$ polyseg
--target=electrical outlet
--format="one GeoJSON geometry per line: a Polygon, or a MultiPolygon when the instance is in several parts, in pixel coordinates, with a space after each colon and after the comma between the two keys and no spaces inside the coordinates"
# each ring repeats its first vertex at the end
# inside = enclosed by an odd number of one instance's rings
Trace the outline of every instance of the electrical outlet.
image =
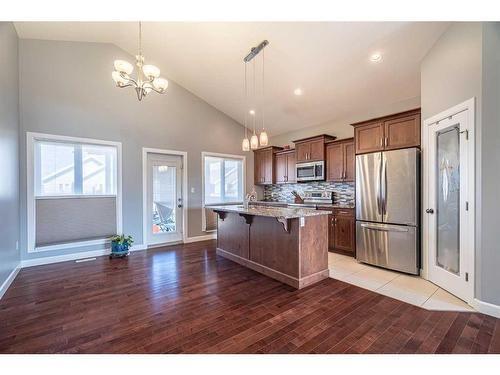
{"type": "Polygon", "coordinates": [[[16,250],[19,250],[19,241],[16,241],[16,250]]]}
{"type": "Polygon", "coordinates": [[[195,193],[195,188],[193,187],[191,187],[191,193],[195,193]]]}

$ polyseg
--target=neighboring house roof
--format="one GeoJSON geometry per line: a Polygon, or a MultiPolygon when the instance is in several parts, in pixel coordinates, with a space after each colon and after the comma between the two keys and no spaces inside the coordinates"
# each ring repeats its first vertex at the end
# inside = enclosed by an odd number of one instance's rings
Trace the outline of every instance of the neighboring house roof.
{"type": "MultiPolygon", "coordinates": [[[[61,176],[74,170],[74,165],[69,165],[71,166],[64,167],[49,175],[42,179],[42,182],[45,183],[49,182],[54,179],[61,176]]],[[[101,167],[89,174],[85,176],[83,176],[84,179],[93,177],[95,175],[103,171],[104,169],[104,163],[103,163],[96,158],[92,156],[87,156],[83,161],[84,165],[90,163],[88,162],[93,162],[99,166],[101,166],[101,167]]]]}

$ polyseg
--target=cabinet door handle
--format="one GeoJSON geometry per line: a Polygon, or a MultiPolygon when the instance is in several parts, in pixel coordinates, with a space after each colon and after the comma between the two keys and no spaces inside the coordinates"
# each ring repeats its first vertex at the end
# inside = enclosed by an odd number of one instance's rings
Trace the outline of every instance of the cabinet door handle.
{"type": "Polygon", "coordinates": [[[380,147],[383,148],[384,146],[384,138],[381,138],[380,141],[380,147]]]}

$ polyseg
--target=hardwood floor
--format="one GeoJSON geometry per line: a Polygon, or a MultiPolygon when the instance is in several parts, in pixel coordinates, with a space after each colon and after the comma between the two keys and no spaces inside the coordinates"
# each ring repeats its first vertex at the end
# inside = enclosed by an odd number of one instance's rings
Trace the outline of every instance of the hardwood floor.
{"type": "Polygon", "coordinates": [[[333,279],[329,279],[299,291],[215,255],[215,242],[209,241],[134,253],[127,259],[99,258],[95,261],[79,263],[69,262],[23,269],[0,302],[0,352],[6,353],[500,353],[500,320],[482,314],[428,311],[333,279]]]}

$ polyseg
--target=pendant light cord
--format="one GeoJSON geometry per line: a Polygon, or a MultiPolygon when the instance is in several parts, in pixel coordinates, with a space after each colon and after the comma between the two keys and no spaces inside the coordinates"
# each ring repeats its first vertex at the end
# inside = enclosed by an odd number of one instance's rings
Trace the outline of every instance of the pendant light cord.
{"type": "Polygon", "coordinates": [[[247,64],[248,63],[244,62],[244,98],[245,106],[244,119],[245,135],[245,139],[247,139],[247,112],[248,98],[247,79],[247,64]]]}
{"type": "Polygon", "coordinates": [[[264,110],[265,84],[264,85],[265,79],[264,81],[265,67],[264,63],[265,59],[264,56],[265,52],[266,51],[262,50],[262,96],[261,101],[262,121],[262,126],[263,132],[265,129],[264,110]]]}
{"type": "MultiPolygon", "coordinates": [[[[255,60],[253,60],[253,98],[255,103],[256,95],[256,82],[255,65],[255,60]]],[[[254,136],[256,134],[255,129],[255,119],[256,115],[254,112],[253,119],[253,132],[254,136]]]]}
{"type": "Polygon", "coordinates": [[[139,55],[142,56],[142,23],[143,22],[139,21],[139,55]]]}

